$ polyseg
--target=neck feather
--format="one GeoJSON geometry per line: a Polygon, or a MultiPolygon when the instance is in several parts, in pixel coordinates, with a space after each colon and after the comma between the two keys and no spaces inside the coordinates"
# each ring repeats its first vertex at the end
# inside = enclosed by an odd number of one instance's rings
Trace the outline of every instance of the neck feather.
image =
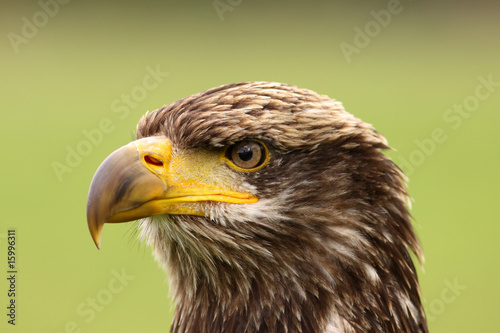
{"type": "Polygon", "coordinates": [[[300,215],[272,223],[284,223],[283,228],[269,228],[249,222],[241,224],[238,229],[221,226],[203,217],[157,217],[144,220],[142,224],[142,235],[153,247],[157,259],[168,271],[177,305],[171,332],[381,332],[426,332],[424,314],[420,303],[415,270],[407,249],[407,244],[387,235],[375,239],[353,227],[366,224],[347,215],[335,216],[334,212],[319,209],[314,215],[317,220],[303,223],[300,215]],[[382,246],[386,251],[375,251],[382,246]],[[332,225],[332,216],[337,222],[332,225]]]}

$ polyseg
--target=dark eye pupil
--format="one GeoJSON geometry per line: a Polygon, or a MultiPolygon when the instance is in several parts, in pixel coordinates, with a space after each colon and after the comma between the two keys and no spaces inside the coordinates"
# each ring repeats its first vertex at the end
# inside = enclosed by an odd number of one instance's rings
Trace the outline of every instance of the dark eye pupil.
{"type": "Polygon", "coordinates": [[[226,149],[224,157],[229,161],[231,166],[235,167],[238,171],[254,171],[265,163],[268,156],[268,152],[265,148],[260,142],[251,140],[245,140],[236,143],[226,149]]]}
{"type": "Polygon", "coordinates": [[[248,146],[243,146],[238,150],[238,154],[239,158],[243,161],[248,161],[252,159],[253,155],[252,149],[248,146]]]}

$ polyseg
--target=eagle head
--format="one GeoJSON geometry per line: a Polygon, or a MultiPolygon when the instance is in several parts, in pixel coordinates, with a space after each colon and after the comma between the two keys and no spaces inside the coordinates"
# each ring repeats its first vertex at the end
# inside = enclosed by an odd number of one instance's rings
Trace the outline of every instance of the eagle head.
{"type": "Polygon", "coordinates": [[[104,223],[139,220],[140,238],[152,247],[156,260],[168,271],[176,304],[171,332],[428,332],[419,294],[419,286],[410,251],[421,257],[421,251],[412,227],[407,206],[408,197],[403,172],[381,151],[389,148],[385,139],[370,126],[345,111],[340,102],[307,90],[284,84],[264,82],[245,82],[221,86],[182,99],[143,116],[137,127],[137,139],[112,153],[99,167],[90,185],[87,208],[88,227],[98,248],[104,223]]]}

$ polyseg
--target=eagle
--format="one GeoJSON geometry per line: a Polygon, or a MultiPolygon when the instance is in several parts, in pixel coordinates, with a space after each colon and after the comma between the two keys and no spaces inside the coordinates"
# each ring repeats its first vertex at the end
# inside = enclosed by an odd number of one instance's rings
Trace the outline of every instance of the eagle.
{"type": "Polygon", "coordinates": [[[405,174],[382,152],[390,148],[385,138],[372,127],[344,110],[341,102],[308,90],[285,84],[269,82],[241,82],[213,88],[182,99],[144,115],[137,125],[136,140],[112,152],[98,168],[90,184],[87,205],[87,220],[91,236],[99,249],[103,224],[139,220],[139,238],[152,248],[155,258],[168,274],[176,308],[170,331],[201,333],[228,332],[428,332],[416,270],[412,258],[412,253],[422,262],[422,251],[412,226],[405,174]]]}

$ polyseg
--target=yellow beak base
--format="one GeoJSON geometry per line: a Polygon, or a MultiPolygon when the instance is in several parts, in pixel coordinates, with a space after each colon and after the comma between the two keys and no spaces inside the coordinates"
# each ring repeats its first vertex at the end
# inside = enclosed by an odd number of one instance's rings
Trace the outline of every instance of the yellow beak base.
{"type": "Polygon", "coordinates": [[[176,177],[172,177],[171,165],[178,165],[172,157],[171,143],[164,137],[151,137],[134,141],[118,149],[108,156],[99,167],[94,176],[90,185],[87,203],[87,218],[89,230],[96,245],[100,249],[100,239],[104,223],[127,222],[150,216],[169,214],[205,215],[201,209],[189,204],[195,202],[214,201],[238,204],[247,204],[259,201],[253,194],[235,192],[215,186],[208,181],[212,177],[201,177],[196,173],[189,175],[189,168],[183,168],[185,174],[179,177],[179,170],[175,171],[176,177]]]}

